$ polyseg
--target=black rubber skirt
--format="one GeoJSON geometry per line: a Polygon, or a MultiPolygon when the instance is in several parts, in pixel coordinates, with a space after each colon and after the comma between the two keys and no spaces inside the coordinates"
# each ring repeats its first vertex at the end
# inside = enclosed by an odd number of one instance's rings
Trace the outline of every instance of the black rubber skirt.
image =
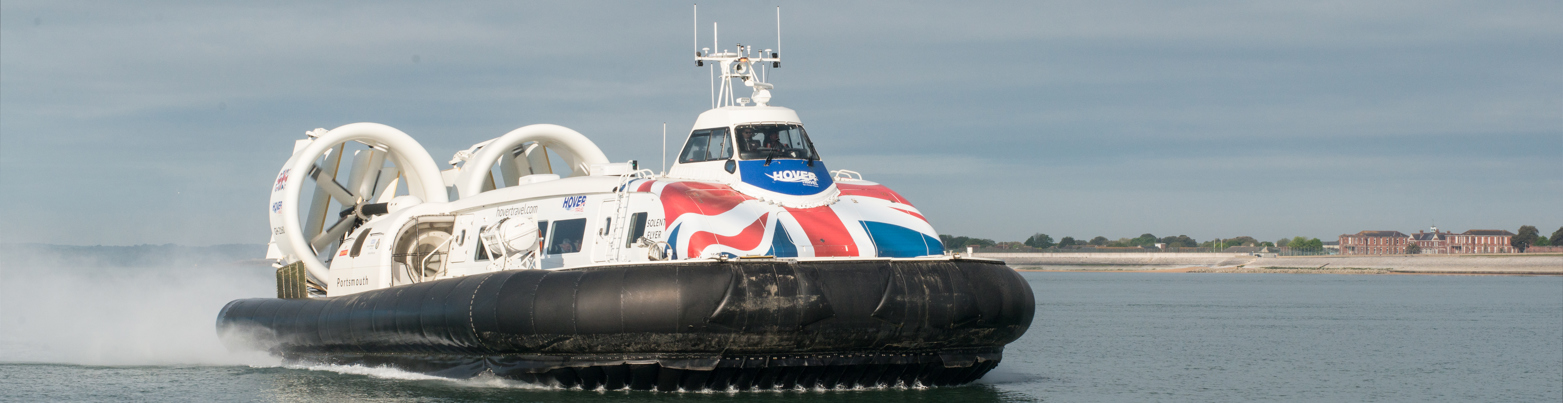
{"type": "Polygon", "coordinates": [[[468,276],[321,299],[248,299],[232,301],[218,314],[218,333],[231,348],[262,348],[291,361],[389,367],[453,378],[485,375],[564,387],[656,390],[839,388],[903,385],[959,385],[976,380],[999,363],[1004,345],[1019,338],[1030,326],[1036,306],[1028,282],[1000,262],[981,260],[886,260],[808,261],[748,259],[591,267],[552,271],[507,271],[468,276]]]}

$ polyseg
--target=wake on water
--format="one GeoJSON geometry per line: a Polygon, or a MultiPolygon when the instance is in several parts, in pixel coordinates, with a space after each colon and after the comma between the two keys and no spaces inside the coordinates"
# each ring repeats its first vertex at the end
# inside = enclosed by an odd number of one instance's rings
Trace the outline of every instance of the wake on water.
{"type": "MultiPolygon", "coordinates": [[[[405,371],[388,367],[370,367],[355,365],[309,364],[299,363],[281,364],[285,368],[330,372],[349,375],[357,375],[385,379],[417,381],[435,381],[464,387],[519,389],[546,390],[567,390],[556,386],[534,384],[503,378],[488,373],[468,379],[453,379],[405,371]]],[[[916,385],[909,386],[898,384],[893,386],[859,387],[844,389],[805,388],[740,391],[736,389],[687,391],[681,389],[676,393],[711,394],[766,393],[810,392],[829,393],[860,391],[899,390],[926,390],[928,386],[916,385]]],[[[607,393],[640,393],[649,391],[634,391],[626,389],[610,391],[600,385],[595,391],[607,393]]]]}
{"type": "Polygon", "coordinates": [[[999,385],[1006,384],[1026,383],[1042,379],[1038,375],[1032,374],[1016,372],[1006,367],[1002,361],[999,365],[979,379],[973,382],[979,384],[999,385]]]}

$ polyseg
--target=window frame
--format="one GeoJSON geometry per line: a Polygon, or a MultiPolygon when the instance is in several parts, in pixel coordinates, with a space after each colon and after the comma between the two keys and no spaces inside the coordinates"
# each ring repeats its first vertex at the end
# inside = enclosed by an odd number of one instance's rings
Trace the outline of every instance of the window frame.
{"type": "Polygon", "coordinates": [[[819,154],[813,145],[811,137],[807,134],[807,130],[800,124],[792,123],[756,123],[735,126],[732,132],[738,151],[736,156],[740,160],[788,159],[805,160],[821,160],[819,154]],[[738,133],[747,128],[762,132],[762,127],[785,127],[789,129],[796,129],[800,147],[790,147],[790,144],[783,145],[785,149],[797,149],[805,152],[802,156],[776,155],[762,153],[767,147],[750,148],[748,140],[739,138],[738,133]]]}
{"type": "Polygon", "coordinates": [[[637,212],[631,214],[629,220],[630,232],[625,238],[625,247],[632,247],[638,239],[644,235],[646,231],[646,225],[649,219],[649,212],[637,212]]]}
{"type": "Polygon", "coordinates": [[[692,131],[685,144],[678,156],[678,163],[693,163],[731,159],[735,154],[732,133],[727,127],[701,129],[692,131]],[[697,144],[703,146],[702,155],[693,157],[694,148],[697,144]],[[719,142],[713,142],[718,132],[721,136],[719,142]],[[713,153],[713,146],[722,148],[713,153]],[[697,142],[696,137],[704,139],[697,142]]]}
{"type": "Polygon", "coordinates": [[[586,231],[586,218],[574,218],[576,219],[554,220],[550,226],[552,228],[548,231],[551,235],[547,240],[546,247],[546,254],[551,255],[556,255],[582,252],[584,248],[584,243],[586,231]],[[579,235],[571,239],[571,234],[565,232],[563,240],[559,239],[560,231],[570,230],[567,228],[561,228],[561,224],[569,225],[573,226],[578,223],[579,225],[579,235]],[[561,241],[569,241],[574,240],[575,245],[572,251],[563,251],[561,241]]]}

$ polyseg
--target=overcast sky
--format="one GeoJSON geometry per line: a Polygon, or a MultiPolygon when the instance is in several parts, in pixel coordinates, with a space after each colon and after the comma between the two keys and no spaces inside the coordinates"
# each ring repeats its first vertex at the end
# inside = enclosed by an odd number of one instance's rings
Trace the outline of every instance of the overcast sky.
{"type": "MultiPolygon", "coordinates": [[[[1541,227],[1545,235],[1563,222],[1563,2],[1115,2],[873,3],[740,1],[701,6],[701,47],[710,46],[709,22],[720,22],[722,44],[775,48],[774,6],[782,5],[784,66],[769,76],[776,87],[773,103],[798,110],[829,168],[855,170],[906,195],[942,233],[1016,241],[1036,232],[1077,237],[1187,234],[1199,240],[1246,235],[1268,240],[1299,235],[1326,239],[1363,230],[1395,230],[1541,227]]],[[[267,193],[294,140],[310,129],[363,121],[385,123],[412,134],[442,162],[457,150],[528,124],[555,122],[592,137],[610,158],[656,165],[663,121],[677,144],[709,102],[709,72],[693,65],[690,3],[324,3],[79,3],[6,1],[0,11],[0,241],[87,244],[176,243],[194,245],[265,242],[267,193]]]]}

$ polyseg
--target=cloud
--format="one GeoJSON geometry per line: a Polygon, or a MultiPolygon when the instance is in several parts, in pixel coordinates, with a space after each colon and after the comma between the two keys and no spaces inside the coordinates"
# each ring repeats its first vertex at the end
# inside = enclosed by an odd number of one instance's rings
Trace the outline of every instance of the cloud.
{"type": "MultiPolygon", "coordinates": [[[[1503,228],[1563,219],[1531,195],[1557,191],[1556,181],[1524,177],[1557,157],[1563,124],[1563,31],[1557,2],[1482,4],[1451,2],[1176,3],[1111,1],[1066,3],[783,3],[784,67],[770,72],[777,104],[798,109],[829,164],[878,176],[929,208],[935,221],[972,235],[1026,233],[1036,226],[1011,219],[954,218],[971,199],[944,191],[948,178],[1049,177],[1047,199],[1074,197],[1068,217],[1115,217],[1148,205],[1101,199],[1156,200],[1229,192],[1227,199],[1264,199],[1268,209],[1227,209],[1232,217],[1158,216],[1170,228],[1211,228],[1210,221],[1265,221],[1280,211],[1300,212],[1299,225],[1351,229],[1362,225],[1360,218],[1309,209],[1319,201],[1292,195],[1330,192],[1394,197],[1431,192],[1395,186],[1430,186],[1440,194],[1515,192],[1495,212],[1464,208],[1489,201],[1462,197],[1426,199],[1405,216],[1432,215],[1503,228]],[[1438,176],[1410,174],[1418,164],[1459,168],[1438,176]]],[[[670,143],[680,143],[697,113],[709,106],[708,70],[692,66],[688,6],[660,4],[483,2],[454,5],[407,2],[299,4],[134,4],[7,1],[0,8],[0,189],[10,196],[0,203],[1,240],[73,243],[258,242],[265,234],[262,191],[304,130],[362,121],[384,122],[412,134],[440,160],[470,145],[530,123],[558,123],[588,134],[615,160],[655,161],[662,122],[668,123],[670,143]]],[[[773,46],[776,34],[770,5],[720,3],[701,6],[700,46],[710,46],[709,22],[722,22],[722,42],[773,46]]],[[[1003,181],[963,180],[965,193],[1036,197],[1003,181]]],[[[1067,219],[1038,211],[1032,222],[1067,219]]]]}

